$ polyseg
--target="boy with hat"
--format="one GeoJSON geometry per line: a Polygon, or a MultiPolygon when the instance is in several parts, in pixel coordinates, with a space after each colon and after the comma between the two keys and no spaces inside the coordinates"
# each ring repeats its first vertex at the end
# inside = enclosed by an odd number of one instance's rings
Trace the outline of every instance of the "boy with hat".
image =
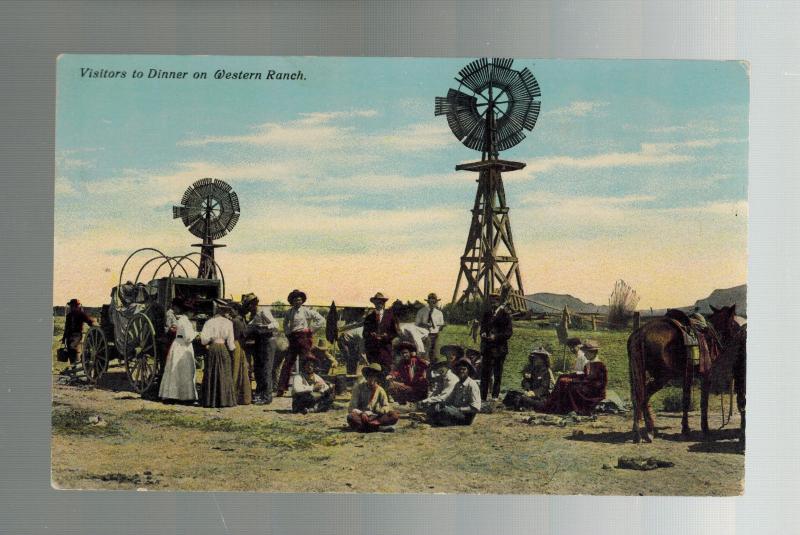
{"type": "Polygon", "coordinates": [[[428,396],[417,403],[417,407],[421,409],[426,409],[431,406],[444,401],[449,396],[459,379],[450,369],[448,358],[443,355],[436,355],[431,360],[429,371],[428,383],[430,388],[428,396]]]}
{"type": "Polygon", "coordinates": [[[541,347],[529,353],[529,361],[522,371],[523,378],[521,382],[522,392],[516,391],[510,391],[503,400],[504,405],[517,410],[524,409],[533,409],[533,401],[537,401],[547,398],[554,386],[555,380],[550,365],[550,353],[541,347]]]}
{"type": "Polygon", "coordinates": [[[357,383],[353,389],[347,419],[348,425],[353,429],[360,432],[372,432],[376,431],[393,432],[398,419],[398,414],[391,409],[386,392],[377,382],[384,372],[380,365],[374,362],[361,368],[366,381],[357,383]]]}
{"type": "Polygon", "coordinates": [[[573,372],[578,373],[583,373],[584,367],[588,361],[583,351],[581,342],[579,338],[574,337],[568,339],[566,344],[569,349],[575,356],[575,361],[573,367],[573,372]]]}
{"type": "Polygon", "coordinates": [[[255,342],[253,359],[256,388],[253,398],[254,404],[268,404],[272,402],[273,380],[273,372],[276,350],[276,336],[278,332],[278,324],[268,307],[259,305],[259,299],[253,292],[242,296],[242,308],[244,312],[244,319],[247,323],[247,336],[255,342]]]}
{"type": "Polygon", "coordinates": [[[458,425],[470,425],[481,408],[481,394],[477,382],[470,376],[475,374],[475,369],[469,359],[463,358],[455,362],[454,369],[458,380],[449,395],[442,401],[429,406],[427,410],[428,421],[433,425],[443,426],[458,425]]]}
{"type": "Polygon", "coordinates": [[[438,336],[445,324],[442,311],[438,308],[439,298],[435,293],[431,293],[427,296],[426,303],[417,313],[415,320],[415,325],[425,332],[426,356],[430,358],[437,353],[437,342],[438,336]]]}
{"type": "Polygon", "coordinates": [[[309,412],[324,412],[330,409],[334,400],[334,390],[331,385],[325,382],[323,378],[316,374],[317,358],[309,355],[303,362],[301,366],[301,372],[295,375],[292,380],[292,412],[305,414],[309,412]]]}
{"type": "Polygon", "coordinates": [[[300,369],[295,369],[297,362],[310,356],[313,345],[313,332],[325,326],[325,319],[316,311],[308,307],[303,306],[307,299],[306,293],[296,289],[289,294],[287,299],[291,306],[284,319],[284,330],[289,342],[288,353],[281,369],[277,395],[282,396],[289,386],[290,376],[294,373],[298,373],[300,369]]]}
{"type": "Polygon", "coordinates": [[[389,372],[393,363],[392,341],[399,336],[400,332],[399,324],[392,310],[385,310],[385,304],[389,299],[379,292],[369,300],[376,307],[365,316],[363,326],[364,347],[368,363],[377,363],[382,366],[385,375],[389,372]]]}
{"type": "Polygon", "coordinates": [[[401,358],[393,372],[386,376],[388,383],[387,389],[392,398],[401,405],[411,402],[416,402],[426,397],[428,388],[427,371],[429,366],[427,362],[417,357],[416,352],[416,345],[410,342],[404,341],[399,344],[397,348],[401,358]]]}
{"type": "Polygon", "coordinates": [[[85,313],[80,302],[77,298],[73,298],[68,303],[68,310],[65,320],[64,332],[62,336],[62,342],[66,347],[69,361],[72,366],[76,366],[78,358],[81,355],[83,335],[83,327],[85,323],[90,327],[95,324],[93,319],[85,313]]]}

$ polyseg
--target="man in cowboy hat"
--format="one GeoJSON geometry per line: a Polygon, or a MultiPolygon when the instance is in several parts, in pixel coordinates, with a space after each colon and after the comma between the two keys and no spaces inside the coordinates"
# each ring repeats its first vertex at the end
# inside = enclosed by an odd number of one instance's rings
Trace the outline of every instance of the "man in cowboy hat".
{"type": "Polygon", "coordinates": [[[495,400],[499,397],[504,364],[508,351],[508,342],[513,332],[511,317],[500,294],[492,293],[489,297],[488,305],[483,313],[480,325],[482,368],[480,388],[482,400],[486,400],[491,386],[492,396],[495,400]]]}
{"type": "Polygon", "coordinates": [[[72,366],[76,366],[82,349],[83,331],[84,324],[90,326],[94,325],[94,320],[84,312],[82,305],[77,298],[73,298],[68,303],[68,311],[66,315],[64,331],[62,338],[62,342],[66,347],[69,361],[72,366]]]}
{"type": "Polygon", "coordinates": [[[392,310],[385,310],[385,304],[389,299],[379,292],[369,300],[376,307],[366,315],[363,324],[363,332],[365,351],[368,362],[380,364],[384,371],[384,376],[390,371],[393,361],[392,341],[399,336],[400,330],[398,322],[392,310]]]}
{"type": "Polygon", "coordinates": [[[429,366],[427,362],[417,357],[416,352],[416,345],[406,340],[397,345],[397,350],[401,358],[396,367],[397,368],[385,377],[388,382],[387,391],[395,401],[402,405],[411,402],[419,401],[427,396],[428,385],[427,372],[429,366]]]}
{"type": "Polygon", "coordinates": [[[330,409],[334,400],[334,390],[331,385],[325,382],[316,372],[317,359],[313,355],[306,358],[301,367],[301,372],[295,375],[292,380],[292,412],[305,414],[309,412],[324,412],[330,409]]]}
{"type": "Polygon", "coordinates": [[[313,345],[313,331],[325,327],[325,319],[316,311],[308,307],[303,306],[307,299],[306,293],[296,289],[289,294],[287,299],[291,306],[284,319],[284,330],[289,342],[288,353],[280,373],[277,396],[281,396],[288,388],[291,374],[299,372],[299,361],[309,356],[313,345]]]}
{"type": "Polygon", "coordinates": [[[455,374],[458,380],[449,395],[442,401],[434,403],[427,408],[427,415],[429,422],[433,425],[443,426],[456,425],[470,425],[481,408],[481,400],[479,386],[471,376],[476,372],[470,360],[463,357],[454,364],[455,374]]]}
{"type": "Polygon", "coordinates": [[[279,330],[277,322],[273,316],[269,307],[265,306],[259,306],[259,299],[253,292],[242,296],[242,308],[245,314],[244,318],[247,322],[247,335],[255,343],[253,363],[256,386],[256,391],[253,397],[253,404],[268,404],[272,402],[273,382],[273,369],[276,351],[276,336],[279,330]]]}
{"type": "Polygon", "coordinates": [[[428,303],[418,310],[415,320],[415,325],[425,332],[426,339],[425,343],[426,349],[426,355],[429,359],[438,352],[437,342],[438,336],[445,324],[442,311],[438,308],[439,298],[435,293],[431,293],[427,296],[426,303],[428,303]]]}
{"type": "Polygon", "coordinates": [[[451,371],[449,359],[443,355],[435,355],[431,360],[428,372],[428,378],[429,392],[427,397],[417,403],[417,407],[421,409],[426,409],[434,405],[447,399],[450,394],[459,380],[457,376],[451,371]]]}
{"type": "Polygon", "coordinates": [[[357,383],[353,389],[346,423],[353,429],[362,432],[370,432],[379,431],[392,432],[399,417],[392,409],[385,391],[378,383],[384,372],[380,364],[374,362],[362,368],[365,381],[357,383]]]}

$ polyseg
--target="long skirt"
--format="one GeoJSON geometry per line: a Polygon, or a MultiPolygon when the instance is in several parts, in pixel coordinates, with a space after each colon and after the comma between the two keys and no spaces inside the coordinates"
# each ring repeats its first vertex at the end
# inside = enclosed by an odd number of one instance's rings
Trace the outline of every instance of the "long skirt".
{"type": "Polygon", "coordinates": [[[201,404],[205,407],[228,407],[236,405],[232,375],[231,355],[227,348],[224,344],[213,344],[208,347],[208,351],[205,361],[205,367],[201,389],[201,404]]]}
{"type": "Polygon", "coordinates": [[[196,387],[196,370],[194,354],[192,343],[183,339],[175,339],[171,344],[166,360],[159,389],[159,398],[192,401],[198,399],[196,387]]]}
{"type": "Polygon", "coordinates": [[[238,340],[234,343],[236,347],[232,355],[232,377],[237,405],[248,405],[252,403],[252,387],[249,376],[249,368],[246,355],[238,340]]]}

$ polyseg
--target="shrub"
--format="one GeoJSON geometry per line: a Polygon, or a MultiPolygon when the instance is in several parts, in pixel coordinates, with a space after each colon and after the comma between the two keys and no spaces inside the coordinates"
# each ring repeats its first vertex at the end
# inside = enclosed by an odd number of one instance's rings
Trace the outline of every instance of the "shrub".
{"type": "MultiPolygon", "coordinates": [[[[668,387],[663,390],[663,394],[661,402],[661,407],[664,412],[682,412],[682,397],[683,393],[681,387],[668,387]]],[[[698,409],[697,395],[692,395],[689,410],[694,411],[698,409]]]]}
{"type": "Polygon", "coordinates": [[[449,303],[443,307],[443,312],[446,324],[467,324],[476,319],[480,319],[482,313],[483,305],[482,301],[472,301],[458,304],[449,303]]]}

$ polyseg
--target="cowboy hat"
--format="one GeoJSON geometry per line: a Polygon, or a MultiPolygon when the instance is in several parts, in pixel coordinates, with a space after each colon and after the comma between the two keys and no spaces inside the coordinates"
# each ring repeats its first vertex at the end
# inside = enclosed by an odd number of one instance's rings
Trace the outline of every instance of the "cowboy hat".
{"type": "Polygon", "coordinates": [[[249,305],[251,302],[255,301],[259,301],[259,299],[253,292],[246,294],[242,295],[241,300],[242,305],[245,306],[249,305]]]}
{"type": "Polygon", "coordinates": [[[450,361],[445,356],[441,355],[434,355],[430,360],[430,364],[431,368],[436,368],[440,366],[445,366],[449,367],[450,361]]]}
{"type": "Polygon", "coordinates": [[[599,344],[595,341],[593,340],[586,340],[581,344],[580,348],[584,350],[585,351],[598,351],[600,348],[599,344]]]}
{"type": "Polygon", "coordinates": [[[437,295],[437,294],[432,292],[428,294],[426,301],[430,302],[431,301],[439,302],[440,300],[437,295]]]}
{"type": "Polygon", "coordinates": [[[371,299],[370,297],[370,302],[374,303],[377,301],[385,302],[388,301],[388,298],[384,296],[381,292],[377,292],[371,299]]]}
{"type": "Polygon", "coordinates": [[[404,349],[408,349],[410,352],[415,353],[417,352],[417,347],[414,343],[407,341],[401,341],[396,347],[396,352],[400,352],[404,349]]]}
{"type": "Polygon", "coordinates": [[[307,297],[305,293],[297,289],[293,289],[289,294],[287,298],[290,304],[291,304],[294,299],[298,297],[300,297],[301,298],[303,303],[305,303],[307,299],[307,297]]]}
{"type": "Polygon", "coordinates": [[[474,366],[470,360],[465,358],[463,358],[456,361],[453,366],[453,369],[456,369],[461,366],[465,366],[469,369],[470,376],[476,375],[476,371],[474,366]]]}
{"type": "Polygon", "coordinates": [[[581,341],[580,338],[575,337],[571,337],[566,340],[566,345],[569,347],[577,347],[581,345],[581,341]]]}
{"type": "Polygon", "coordinates": [[[364,376],[373,375],[378,375],[382,374],[383,370],[379,364],[374,362],[368,365],[363,367],[361,371],[364,376]]]}
{"type": "Polygon", "coordinates": [[[68,306],[76,306],[81,304],[79,300],[77,298],[73,298],[68,302],[68,306]]]}

